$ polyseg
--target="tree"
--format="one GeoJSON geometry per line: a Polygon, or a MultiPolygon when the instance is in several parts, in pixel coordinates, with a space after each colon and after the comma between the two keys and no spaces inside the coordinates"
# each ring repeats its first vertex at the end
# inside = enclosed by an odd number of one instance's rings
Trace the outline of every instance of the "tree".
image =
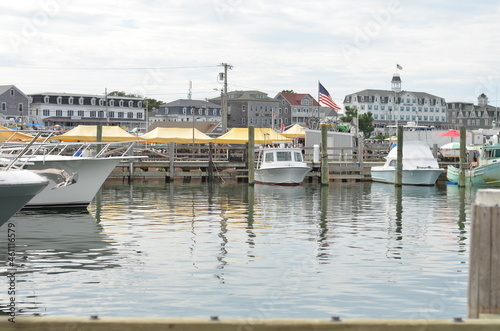
{"type": "Polygon", "coordinates": [[[373,115],[370,111],[364,114],[358,115],[357,109],[346,105],[345,111],[345,115],[339,119],[344,122],[351,123],[354,118],[358,117],[358,128],[360,132],[362,132],[365,139],[370,137],[371,133],[374,131],[373,122],[373,115]]]}
{"type": "Polygon", "coordinates": [[[373,115],[371,112],[367,112],[367,113],[359,115],[358,119],[359,125],[359,129],[362,133],[363,131],[363,136],[365,139],[370,138],[371,134],[374,130],[373,121],[373,115]]]}

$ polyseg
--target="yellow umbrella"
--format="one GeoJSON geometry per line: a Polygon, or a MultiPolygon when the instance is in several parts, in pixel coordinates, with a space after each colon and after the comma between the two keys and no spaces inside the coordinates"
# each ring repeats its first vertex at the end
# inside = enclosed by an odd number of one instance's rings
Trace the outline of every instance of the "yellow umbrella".
{"type": "MultiPolygon", "coordinates": [[[[0,126],[0,142],[7,142],[5,141],[14,142],[29,142],[33,140],[34,136],[32,136],[28,134],[20,132],[15,131],[17,130],[12,130],[3,126],[0,126]]],[[[46,139],[42,137],[41,137],[36,140],[39,141],[46,139]]]]}
{"type": "Polygon", "coordinates": [[[292,138],[305,138],[305,132],[303,127],[298,124],[295,124],[287,130],[282,133],[285,137],[292,138]]]}
{"type": "Polygon", "coordinates": [[[172,142],[182,144],[203,144],[211,142],[213,139],[203,133],[197,129],[189,128],[172,128],[158,127],[153,130],[139,137],[142,140],[144,140],[150,143],[168,143],[172,142]]]}
{"type": "MultiPolygon", "coordinates": [[[[79,125],[79,126],[63,134],[55,136],[50,138],[50,140],[68,141],[89,142],[93,142],[97,141],[97,125],[79,125]]],[[[130,141],[139,140],[138,137],[129,133],[117,126],[102,126],[102,142],[111,142],[130,141]]]]}
{"type": "MultiPolygon", "coordinates": [[[[275,131],[270,128],[254,128],[254,140],[255,144],[272,144],[276,142],[291,142],[292,138],[288,138],[281,134],[275,131]]],[[[218,138],[213,139],[215,143],[224,144],[244,144],[248,142],[248,128],[233,128],[228,132],[218,138]]]]}

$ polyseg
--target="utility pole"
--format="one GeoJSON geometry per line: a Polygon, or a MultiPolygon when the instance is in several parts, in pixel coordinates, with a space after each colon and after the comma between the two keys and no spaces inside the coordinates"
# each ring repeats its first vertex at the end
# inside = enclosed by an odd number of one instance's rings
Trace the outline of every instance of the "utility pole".
{"type": "Polygon", "coordinates": [[[219,65],[224,67],[223,80],[223,91],[221,95],[222,117],[222,134],[225,134],[227,131],[227,119],[228,115],[227,94],[227,73],[228,69],[232,69],[232,65],[230,65],[226,63],[222,63],[219,65]]]}

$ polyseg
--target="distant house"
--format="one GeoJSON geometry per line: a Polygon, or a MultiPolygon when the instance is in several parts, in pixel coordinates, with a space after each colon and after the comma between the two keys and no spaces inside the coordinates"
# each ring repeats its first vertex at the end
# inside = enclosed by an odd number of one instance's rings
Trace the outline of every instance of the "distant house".
{"type": "Polygon", "coordinates": [[[286,126],[298,124],[304,127],[309,127],[311,120],[317,120],[321,115],[321,108],[319,104],[310,94],[288,93],[281,92],[274,98],[279,101],[278,118],[284,122],[286,126]]]}
{"type": "MultiPolygon", "coordinates": [[[[255,90],[250,90],[248,91],[234,91],[228,92],[227,105],[228,103],[228,119],[227,124],[228,128],[239,127],[248,127],[248,125],[252,125],[255,127],[269,127],[279,127],[278,115],[279,104],[279,100],[269,97],[266,93],[255,90]]],[[[210,101],[220,105],[221,103],[221,97],[210,99],[210,101]]]]}
{"type": "Polygon", "coordinates": [[[150,117],[150,122],[154,123],[157,122],[190,122],[194,121],[217,122],[221,122],[221,106],[214,103],[202,100],[181,99],[160,105],[159,108],[154,115],[150,117]]]}
{"type": "Polygon", "coordinates": [[[473,103],[461,102],[451,102],[447,103],[448,118],[449,122],[454,127],[465,126],[469,129],[473,129],[494,127],[498,127],[499,113],[498,107],[495,107],[488,104],[488,97],[483,93],[478,96],[478,104],[474,105],[473,103]]]}
{"type": "Polygon", "coordinates": [[[34,114],[47,126],[59,125],[67,127],[73,127],[82,124],[94,125],[101,124],[106,124],[119,126],[123,126],[131,130],[135,128],[142,130],[146,128],[145,111],[144,103],[142,98],[131,97],[96,95],[46,92],[44,93],[30,94],[31,99],[30,112],[34,114]]]}
{"type": "Polygon", "coordinates": [[[2,121],[5,122],[9,121],[13,122],[24,123],[36,123],[36,118],[32,116],[29,111],[29,97],[26,95],[19,89],[13,85],[6,85],[4,86],[0,86],[0,116],[2,121]]]}

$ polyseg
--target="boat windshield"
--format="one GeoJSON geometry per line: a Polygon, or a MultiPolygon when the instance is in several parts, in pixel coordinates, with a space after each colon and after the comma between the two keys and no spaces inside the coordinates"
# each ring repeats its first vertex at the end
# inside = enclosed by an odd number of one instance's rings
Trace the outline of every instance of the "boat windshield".
{"type": "Polygon", "coordinates": [[[274,153],[270,152],[268,153],[266,153],[265,156],[264,161],[267,162],[273,162],[274,160],[274,153]]]}
{"type": "Polygon", "coordinates": [[[302,153],[298,152],[294,152],[294,157],[296,162],[303,162],[302,153]]]}
{"type": "Polygon", "coordinates": [[[291,153],[290,151],[278,151],[280,152],[276,152],[277,156],[277,161],[290,161],[292,160],[291,153]]]}

